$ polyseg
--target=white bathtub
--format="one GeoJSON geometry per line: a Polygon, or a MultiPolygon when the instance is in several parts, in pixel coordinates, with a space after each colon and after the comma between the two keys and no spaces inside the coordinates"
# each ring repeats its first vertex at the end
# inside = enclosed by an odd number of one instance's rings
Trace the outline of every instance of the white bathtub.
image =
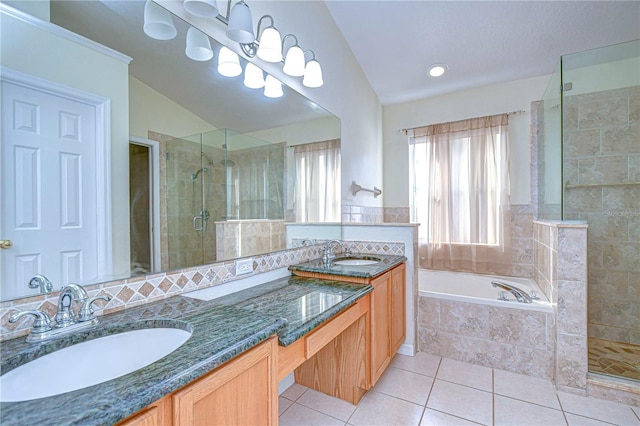
{"type": "Polygon", "coordinates": [[[502,307],[551,312],[553,308],[546,297],[540,290],[532,279],[489,275],[482,275],[469,273],[418,269],[419,296],[483,304],[502,307]],[[513,285],[529,293],[535,292],[540,299],[529,304],[517,302],[512,294],[508,294],[509,301],[498,300],[499,293],[502,289],[496,288],[491,285],[492,280],[502,281],[513,285]]]}

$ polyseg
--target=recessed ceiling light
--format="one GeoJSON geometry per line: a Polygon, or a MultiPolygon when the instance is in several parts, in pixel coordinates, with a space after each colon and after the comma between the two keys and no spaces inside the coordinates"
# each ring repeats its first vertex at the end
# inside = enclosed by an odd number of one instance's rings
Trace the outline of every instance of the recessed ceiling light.
{"type": "Polygon", "coordinates": [[[428,72],[431,77],[439,77],[445,74],[448,70],[448,65],[444,64],[435,64],[430,67],[428,72]]]}

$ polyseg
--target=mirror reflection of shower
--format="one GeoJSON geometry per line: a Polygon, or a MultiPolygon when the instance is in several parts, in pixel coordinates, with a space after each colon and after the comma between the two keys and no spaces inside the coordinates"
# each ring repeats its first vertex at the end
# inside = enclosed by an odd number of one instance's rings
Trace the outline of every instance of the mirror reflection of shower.
{"type": "MultiPolygon", "coordinates": [[[[207,230],[208,222],[211,215],[208,207],[208,202],[210,198],[210,190],[209,167],[203,167],[191,174],[193,207],[193,227],[196,232],[207,230]]],[[[202,154],[202,164],[206,164],[211,167],[213,167],[214,163],[203,151],[202,154]]],[[[201,232],[199,236],[204,237],[204,232],[201,232]]]]}

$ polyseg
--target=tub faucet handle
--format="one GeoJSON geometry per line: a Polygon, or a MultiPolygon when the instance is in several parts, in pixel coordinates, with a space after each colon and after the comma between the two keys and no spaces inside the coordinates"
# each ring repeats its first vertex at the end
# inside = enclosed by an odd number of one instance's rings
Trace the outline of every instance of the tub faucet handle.
{"type": "Polygon", "coordinates": [[[506,291],[499,291],[498,298],[498,300],[504,301],[508,301],[508,292],[506,291]]]}

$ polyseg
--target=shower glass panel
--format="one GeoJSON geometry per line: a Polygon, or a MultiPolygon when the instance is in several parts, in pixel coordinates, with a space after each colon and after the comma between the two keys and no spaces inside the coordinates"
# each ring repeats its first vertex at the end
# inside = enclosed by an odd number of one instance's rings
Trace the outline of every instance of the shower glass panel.
{"type": "Polygon", "coordinates": [[[226,129],[222,129],[171,140],[166,143],[166,194],[161,196],[161,210],[166,212],[166,234],[162,235],[161,242],[167,249],[163,254],[163,265],[169,265],[165,269],[173,269],[204,264],[235,257],[254,254],[282,248],[271,243],[272,235],[259,235],[270,243],[251,250],[251,245],[245,243],[243,251],[239,251],[240,243],[228,241],[239,238],[235,229],[230,233],[230,227],[216,226],[229,221],[241,221],[284,220],[285,143],[274,144],[226,129]]]}
{"type": "Polygon", "coordinates": [[[204,244],[207,234],[207,221],[203,212],[206,208],[203,203],[203,199],[210,184],[210,172],[202,152],[202,135],[199,134],[169,141],[166,145],[166,191],[165,196],[161,196],[161,210],[166,210],[166,234],[161,237],[162,242],[166,244],[167,250],[162,252],[168,254],[163,261],[163,266],[167,261],[168,269],[173,269],[204,264],[204,244]]]}
{"type": "Polygon", "coordinates": [[[541,120],[540,124],[544,130],[538,137],[537,151],[538,171],[538,218],[545,220],[561,220],[562,191],[559,183],[562,182],[562,158],[561,99],[561,75],[559,63],[548,84],[543,97],[541,120]]]}
{"type": "Polygon", "coordinates": [[[589,366],[590,372],[617,376],[640,381],[640,261],[640,148],[640,40],[630,42],[561,57],[562,76],[563,184],[563,220],[578,219],[587,220],[589,261],[588,294],[589,366]]]}

